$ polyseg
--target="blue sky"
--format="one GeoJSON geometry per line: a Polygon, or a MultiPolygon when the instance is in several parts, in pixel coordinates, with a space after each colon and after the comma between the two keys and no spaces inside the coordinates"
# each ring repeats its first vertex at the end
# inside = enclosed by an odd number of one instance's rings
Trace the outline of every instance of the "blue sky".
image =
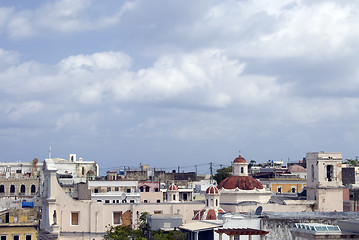
{"type": "Polygon", "coordinates": [[[118,166],[137,166],[144,162],[154,167],[190,166],[211,162],[227,165],[241,152],[246,159],[261,162],[271,159],[296,161],[304,157],[306,152],[317,151],[342,152],[344,158],[354,158],[358,155],[356,142],[359,135],[359,85],[357,64],[359,59],[359,3],[355,1],[230,1],[91,1],[87,0],[71,1],[8,1],[0,1],[0,161],[29,161],[36,157],[42,160],[48,156],[48,147],[52,146],[52,156],[66,158],[72,152],[87,160],[96,160],[103,169],[118,166]]]}

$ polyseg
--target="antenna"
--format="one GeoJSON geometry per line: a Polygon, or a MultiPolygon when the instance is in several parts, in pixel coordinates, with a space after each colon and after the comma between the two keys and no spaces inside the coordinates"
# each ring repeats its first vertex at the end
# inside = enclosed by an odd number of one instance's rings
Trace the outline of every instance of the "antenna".
{"type": "Polygon", "coordinates": [[[49,146],[49,159],[51,159],[51,146],[49,146]]]}

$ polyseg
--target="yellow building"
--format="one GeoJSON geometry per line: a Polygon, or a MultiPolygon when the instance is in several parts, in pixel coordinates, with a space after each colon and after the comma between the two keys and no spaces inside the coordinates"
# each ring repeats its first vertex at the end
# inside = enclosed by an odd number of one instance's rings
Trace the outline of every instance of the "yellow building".
{"type": "Polygon", "coordinates": [[[306,179],[300,178],[270,178],[268,179],[261,179],[260,181],[264,187],[276,194],[287,193],[300,193],[306,185],[307,181],[306,179]]]}
{"type": "Polygon", "coordinates": [[[38,220],[37,216],[38,214],[36,209],[30,208],[28,209],[11,209],[5,210],[0,212],[0,240],[36,240],[37,238],[38,220]]]}

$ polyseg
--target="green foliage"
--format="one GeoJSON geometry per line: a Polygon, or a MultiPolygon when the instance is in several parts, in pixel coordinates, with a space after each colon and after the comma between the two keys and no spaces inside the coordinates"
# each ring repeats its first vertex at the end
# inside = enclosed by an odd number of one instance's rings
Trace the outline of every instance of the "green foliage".
{"type": "Polygon", "coordinates": [[[104,237],[105,240],[146,240],[147,228],[147,223],[146,218],[147,212],[142,212],[144,213],[141,213],[139,226],[137,230],[133,230],[130,226],[111,226],[107,231],[104,237]]]}
{"type": "Polygon", "coordinates": [[[359,160],[355,159],[357,160],[350,159],[346,159],[346,161],[342,163],[347,164],[348,164],[352,166],[359,166],[359,160]]]}
{"type": "Polygon", "coordinates": [[[140,216],[140,221],[138,229],[142,234],[142,235],[146,235],[148,231],[147,224],[147,216],[148,212],[142,212],[140,216]]]}
{"type": "MultiPolygon", "coordinates": [[[[148,232],[147,221],[147,212],[143,212],[140,216],[139,221],[139,225],[137,230],[132,229],[130,226],[110,226],[106,233],[104,237],[105,240],[146,240],[146,236],[148,232]]],[[[151,239],[156,240],[185,240],[187,233],[176,231],[171,231],[167,233],[160,231],[161,232],[151,231],[152,235],[151,239]]]]}
{"type": "Polygon", "coordinates": [[[154,231],[152,231],[152,235],[151,240],[185,240],[187,235],[187,233],[179,231],[173,230],[175,231],[170,231],[167,233],[166,233],[162,231],[158,232],[154,231]]]}
{"type": "Polygon", "coordinates": [[[231,166],[229,167],[225,167],[217,170],[217,172],[214,176],[213,178],[217,181],[218,184],[223,180],[228,177],[232,175],[232,168],[231,166]]]}
{"type": "Polygon", "coordinates": [[[140,231],[136,230],[134,230],[129,226],[111,226],[107,231],[107,232],[104,237],[105,240],[133,240],[131,239],[140,240],[146,240],[146,238],[144,238],[140,231]]]}

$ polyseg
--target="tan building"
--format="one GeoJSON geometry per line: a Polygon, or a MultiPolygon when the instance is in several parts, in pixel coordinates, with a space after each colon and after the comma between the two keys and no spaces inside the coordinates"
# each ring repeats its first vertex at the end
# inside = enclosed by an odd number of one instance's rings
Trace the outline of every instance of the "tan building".
{"type": "Polygon", "coordinates": [[[36,177],[30,177],[24,176],[18,177],[13,176],[9,177],[0,177],[0,198],[30,198],[35,196],[38,191],[40,180],[40,178],[36,177]]]}
{"type": "Polygon", "coordinates": [[[38,225],[37,214],[38,214],[36,209],[11,209],[0,212],[0,240],[37,240],[37,231],[38,225]]]}
{"type": "Polygon", "coordinates": [[[319,211],[326,211],[330,212],[337,211],[343,212],[343,197],[342,174],[342,154],[340,153],[312,152],[314,153],[307,153],[306,157],[307,167],[307,200],[313,200],[317,201],[316,208],[319,211]]]}
{"type": "Polygon", "coordinates": [[[40,226],[39,239],[45,240],[54,239],[78,239],[80,235],[83,239],[102,240],[108,225],[129,225],[136,226],[139,222],[139,218],[142,212],[147,212],[151,214],[174,214],[181,215],[184,223],[190,221],[196,212],[200,210],[204,207],[204,203],[200,202],[187,202],[183,203],[179,202],[149,203],[127,203],[119,204],[96,202],[89,200],[75,200],[67,195],[58,184],[56,176],[57,169],[51,159],[46,159],[44,163],[44,190],[41,194],[42,208],[42,220],[40,226]]]}

